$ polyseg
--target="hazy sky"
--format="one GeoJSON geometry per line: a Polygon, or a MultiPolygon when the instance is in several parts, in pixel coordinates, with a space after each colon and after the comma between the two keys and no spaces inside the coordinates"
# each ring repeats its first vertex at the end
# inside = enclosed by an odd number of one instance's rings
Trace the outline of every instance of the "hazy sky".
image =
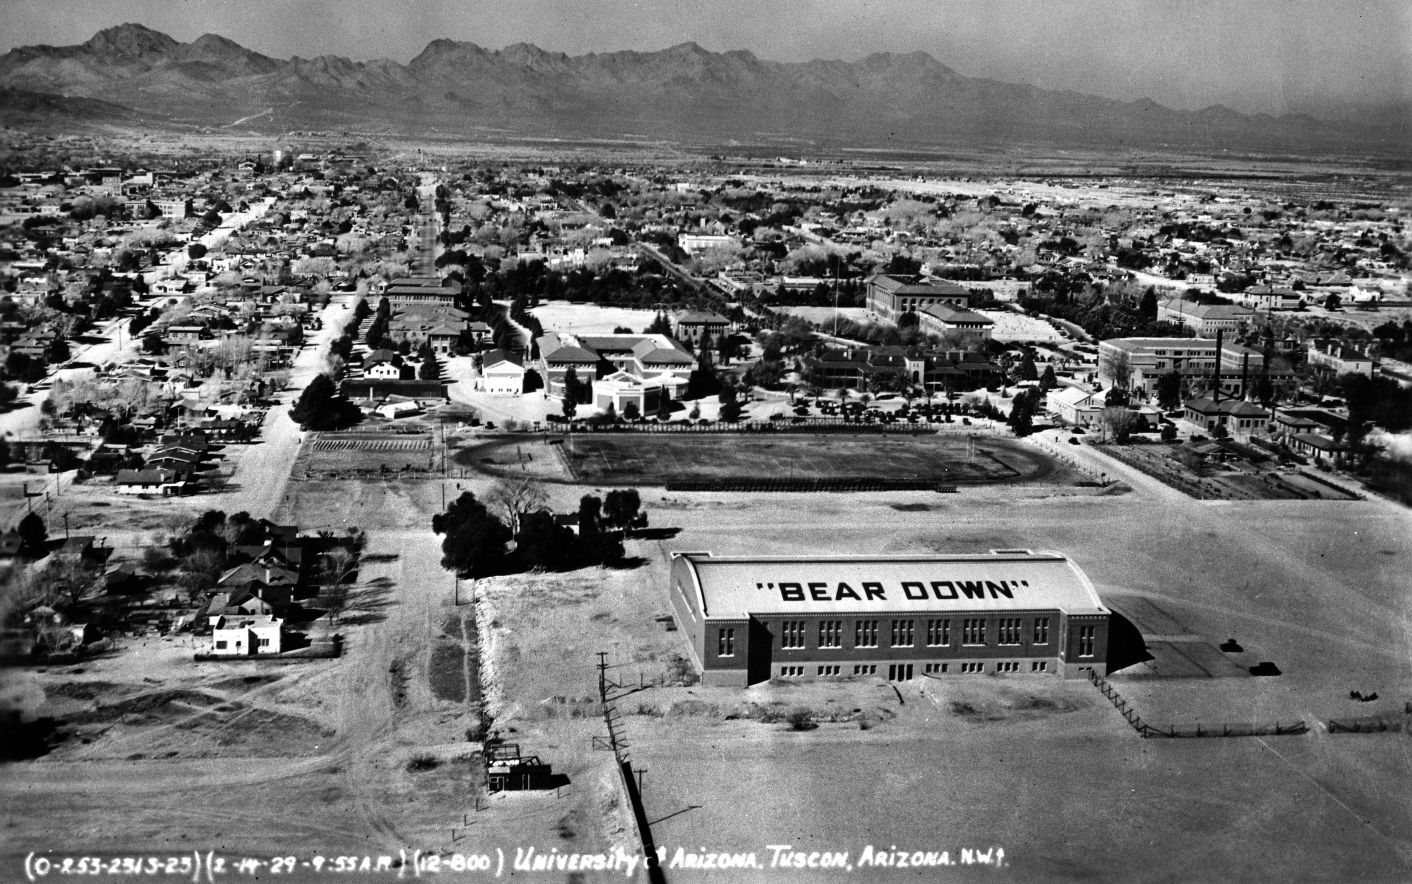
{"type": "Polygon", "coordinates": [[[1242,111],[1280,113],[1330,102],[1412,101],[1412,0],[878,0],[333,0],[0,0],[0,50],[33,43],[64,45],[82,42],[101,28],[133,20],[186,41],[213,31],[270,56],[337,54],[359,59],[386,57],[405,63],[440,36],[497,49],[521,41],[572,54],[623,49],[654,50],[692,39],[709,50],[749,49],[762,58],[787,62],[829,57],[854,60],[872,52],[925,50],[961,73],[1129,99],[1146,96],[1170,106],[1192,109],[1220,102],[1242,111]]]}

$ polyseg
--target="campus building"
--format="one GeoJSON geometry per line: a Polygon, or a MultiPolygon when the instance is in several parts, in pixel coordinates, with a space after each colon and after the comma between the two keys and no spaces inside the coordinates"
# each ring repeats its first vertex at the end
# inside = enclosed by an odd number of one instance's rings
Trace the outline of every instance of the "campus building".
{"type": "Polygon", "coordinates": [[[1078,677],[1084,669],[1106,670],[1110,613],[1081,569],[1061,553],[997,549],[989,554],[930,556],[718,556],[696,552],[673,553],[669,588],[675,619],[688,644],[689,656],[705,685],[745,686],[774,678],[884,677],[899,682],[926,675],[1032,673],[1078,677]]]}
{"type": "MultiPolygon", "coordinates": [[[[1175,372],[1186,378],[1201,377],[1209,379],[1215,375],[1217,359],[1217,340],[1202,338],[1134,338],[1112,338],[1099,343],[1098,380],[1106,386],[1127,389],[1149,397],[1153,395],[1157,384],[1163,375],[1175,372]]],[[[1220,372],[1219,391],[1222,396],[1243,397],[1261,376],[1273,384],[1287,382],[1293,378],[1293,371],[1284,365],[1269,365],[1261,351],[1229,341],[1220,343],[1220,372]]]]}
{"type": "Polygon", "coordinates": [[[868,311],[894,324],[903,313],[916,312],[933,305],[946,305],[956,308],[968,307],[970,295],[966,290],[951,282],[926,280],[919,277],[879,274],[868,279],[866,304],[868,311]]]}

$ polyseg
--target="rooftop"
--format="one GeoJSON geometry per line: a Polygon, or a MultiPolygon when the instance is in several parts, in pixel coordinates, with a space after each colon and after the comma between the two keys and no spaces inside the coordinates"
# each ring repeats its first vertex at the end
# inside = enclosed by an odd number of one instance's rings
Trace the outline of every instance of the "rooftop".
{"type": "Polygon", "coordinates": [[[1075,563],[1060,553],[1017,550],[988,553],[927,556],[713,556],[709,553],[676,553],[673,558],[685,560],[700,589],[701,609],[711,618],[742,619],[751,614],[865,613],[974,611],[987,612],[1058,610],[1071,614],[1108,614],[1091,583],[1075,563]]]}

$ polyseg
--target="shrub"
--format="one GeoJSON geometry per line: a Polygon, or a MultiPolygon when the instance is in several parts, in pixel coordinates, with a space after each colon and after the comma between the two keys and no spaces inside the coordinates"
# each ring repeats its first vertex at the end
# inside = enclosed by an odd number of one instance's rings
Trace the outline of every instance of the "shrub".
{"type": "Polygon", "coordinates": [[[818,726],[814,719],[813,711],[806,708],[800,707],[789,712],[785,719],[793,731],[806,731],[814,729],[818,726]]]}
{"type": "Polygon", "coordinates": [[[440,760],[431,755],[423,753],[413,756],[408,762],[406,768],[409,771],[414,773],[434,770],[440,766],[440,760]]]}

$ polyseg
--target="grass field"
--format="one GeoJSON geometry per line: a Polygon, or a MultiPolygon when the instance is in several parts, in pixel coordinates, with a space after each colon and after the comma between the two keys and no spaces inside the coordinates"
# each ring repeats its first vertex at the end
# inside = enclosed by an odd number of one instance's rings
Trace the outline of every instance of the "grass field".
{"type": "Polygon", "coordinates": [[[541,478],[556,478],[587,483],[659,485],[676,478],[771,478],[784,477],[915,478],[961,484],[1025,481],[1053,476],[1057,468],[1044,454],[1001,439],[988,438],[972,441],[962,436],[804,435],[690,435],[607,434],[575,437],[564,445],[564,457],[574,466],[571,477],[562,462],[545,443],[517,441],[463,452],[457,462],[479,468],[525,461],[541,478]]]}

